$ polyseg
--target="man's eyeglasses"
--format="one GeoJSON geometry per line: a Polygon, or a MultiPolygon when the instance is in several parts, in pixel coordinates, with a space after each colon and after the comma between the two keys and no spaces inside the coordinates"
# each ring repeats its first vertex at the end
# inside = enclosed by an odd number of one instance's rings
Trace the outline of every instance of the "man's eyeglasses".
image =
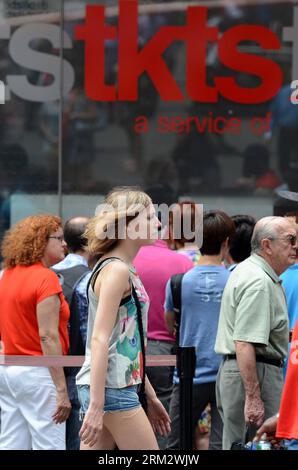
{"type": "Polygon", "coordinates": [[[60,241],[62,243],[64,241],[64,237],[62,236],[49,236],[49,239],[53,238],[51,239],[56,239],[60,241]]]}
{"type": "Polygon", "coordinates": [[[289,243],[293,246],[295,246],[297,243],[297,236],[293,235],[289,235],[285,237],[271,237],[268,239],[273,240],[281,240],[285,241],[289,243]]]}

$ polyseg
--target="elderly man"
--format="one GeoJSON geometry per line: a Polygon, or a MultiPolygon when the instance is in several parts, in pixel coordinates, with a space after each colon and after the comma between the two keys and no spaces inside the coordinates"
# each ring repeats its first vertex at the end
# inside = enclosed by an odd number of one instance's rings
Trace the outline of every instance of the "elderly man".
{"type": "Polygon", "coordinates": [[[217,405],[223,420],[223,449],[229,450],[233,441],[244,439],[246,424],[260,426],[264,419],[277,413],[281,397],[283,376],[282,368],[288,345],[288,316],[284,292],[278,276],[296,261],[296,230],[292,223],[282,217],[265,217],[257,222],[252,237],[252,255],[236,267],[229,279],[223,294],[215,350],[219,354],[224,356],[217,378],[217,405]]]}

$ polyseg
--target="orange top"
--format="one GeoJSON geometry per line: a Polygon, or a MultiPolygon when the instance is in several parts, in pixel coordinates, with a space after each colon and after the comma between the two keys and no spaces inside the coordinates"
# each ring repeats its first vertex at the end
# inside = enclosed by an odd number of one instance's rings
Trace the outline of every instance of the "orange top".
{"type": "Polygon", "coordinates": [[[69,308],[63,294],[57,275],[41,263],[37,263],[30,266],[23,266],[19,265],[13,268],[5,270],[0,281],[0,337],[4,350],[4,354],[11,355],[43,355],[38,330],[38,325],[36,312],[37,304],[47,298],[53,295],[59,295],[60,303],[59,333],[63,354],[67,354],[69,345],[67,326],[69,315],[69,308]]]}
{"type": "Polygon", "coordinates": [[[298,439],[298,322],[297,320],[293,333],[292,341],[287,370],[285,383],[283,391],[276,435],[281,438],[292,439],[298,439]]]}

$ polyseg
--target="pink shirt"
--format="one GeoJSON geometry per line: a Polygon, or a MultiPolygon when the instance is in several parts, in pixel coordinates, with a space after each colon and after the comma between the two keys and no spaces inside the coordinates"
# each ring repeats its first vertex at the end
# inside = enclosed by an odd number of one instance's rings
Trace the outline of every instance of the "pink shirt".
{"type": "Polygon", "coordinates": [[[166,242],[162,240],[158,240],[152,245],[141,248],[134,260],[134,264],[139,275],[143,283],[150,300],[150,305],[148,315],[148,339],[168,341],[175,342],[174,337],[168,333],[165,323],[164,314],[165,291],[167,282],[173,274],[185,273],[193,267],[193,263],[184,255],[182,255],[168,248],[166,242]]]}

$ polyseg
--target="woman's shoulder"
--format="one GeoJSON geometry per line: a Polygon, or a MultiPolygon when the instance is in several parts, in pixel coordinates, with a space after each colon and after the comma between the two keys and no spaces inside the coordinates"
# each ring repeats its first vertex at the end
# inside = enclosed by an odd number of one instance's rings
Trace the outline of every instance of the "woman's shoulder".
{"type": "Polygon", "coordinates": [[[30,276],[40,278],[38,277],[43,277],[51,275],[52,271],[41,263],[42,262],[38,262],[33,264],[27,265],[22,265],[24,264],[17,265],[13,268],[11,269],[13,270],[15,275],[18,276],[30,276]]]}
{"type": "Polygon", "coordinates": [[[16,283],[21,286],[26,285],[26,289],[32,288],[34,290],[39,287],[43,289],[47,286],[50,287],[54,287],[58,291],[61,286],[57,275],[50,269],[45,266],[41,263],[37,263],[30,265],[18,265],[13,268],[4,271],[3,279],[7,278],[7,281],[16,283]],[[6,272],[7,276],[4,276],[6,272]]]}
{"type": "Polygon", "coordinates": [[[110,263],[107,267],[107,272],[109,269],[110,274],[114,276],[121,277],[122,279],[126,278],[126,280],[129,276],[129,266],[124,262],[120,260],[115,260],[114,262],[110,263]]]}
{"type": "Polygon", "coordinates": [[[57,274],[51,269],[45,266],[41,263],[37,263],[33,265],[31,265],[31,270],[32,276],[36,278],[38,281],[42,282],[46,281],[57,284],[58,283],[60,284],[59,278],[57,274]]]}
{"type": "Polygon", "coordinates": [[[112,280],[117,279],[117,282],[127,280],[129,276],[129,267],[126,263],[119,259],[111,260],[111,261],[102,267],[104,267],[102,274],[102,278],[108,278],[112,280]]]}
{"type": "Polygon", "coordinates": [[[92,288],[97,299],[100,294],[100,290],[104,287],[112,294],[126,289],[128,285],[129,279],[129,268],[127,264],[120,260],[113,260],[113,262],[110,262],[106,265],[101,273],[101,276],[97,276],[92,288]]]}

